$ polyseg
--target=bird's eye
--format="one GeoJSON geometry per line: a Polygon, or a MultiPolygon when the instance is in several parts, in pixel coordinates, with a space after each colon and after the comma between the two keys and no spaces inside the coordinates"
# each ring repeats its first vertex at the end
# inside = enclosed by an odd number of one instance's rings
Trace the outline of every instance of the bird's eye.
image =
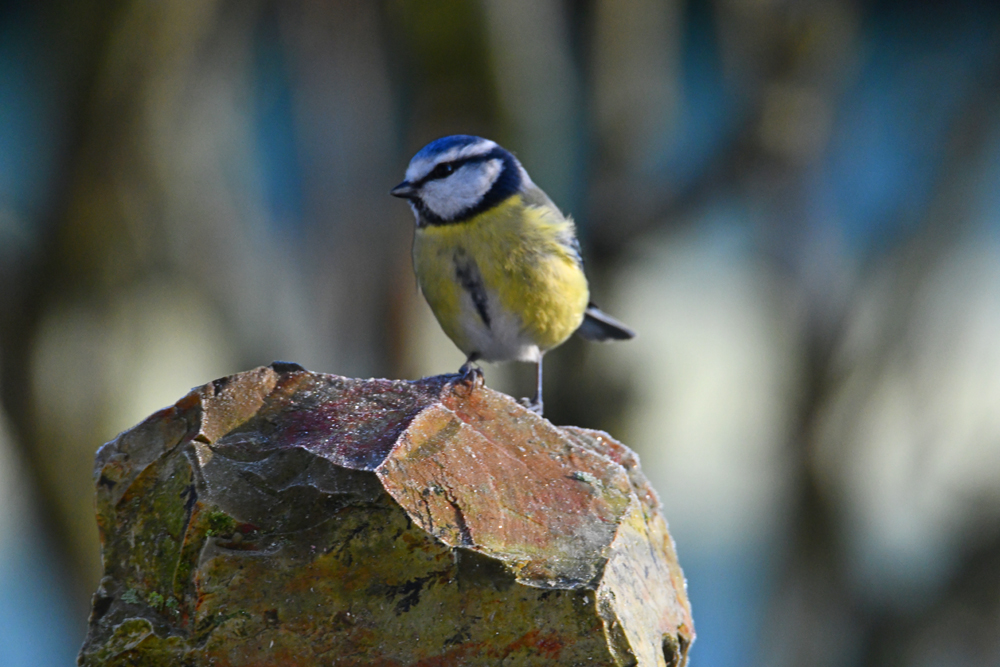
{"type": "Polygon", "coordinates": [[[455,168],[455,164],[450,162],[448,163],[443,163],[436,166],[432,171],[430,175],[431,179],[437,179],[445,177],[454,172],[455,168]]]}

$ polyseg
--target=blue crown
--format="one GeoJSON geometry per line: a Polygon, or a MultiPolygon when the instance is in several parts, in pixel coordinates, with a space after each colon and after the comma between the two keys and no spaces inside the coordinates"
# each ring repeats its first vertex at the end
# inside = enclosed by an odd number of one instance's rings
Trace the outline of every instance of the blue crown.
{"type": "Polygon", "coordinates": [[[476,143],[485,142],[486,140],[480,137],[469,135],[450,135],[433,141],[422,148],[413,158],[429,158],[453,148],[458,147],[471,145],[476,143]]]}

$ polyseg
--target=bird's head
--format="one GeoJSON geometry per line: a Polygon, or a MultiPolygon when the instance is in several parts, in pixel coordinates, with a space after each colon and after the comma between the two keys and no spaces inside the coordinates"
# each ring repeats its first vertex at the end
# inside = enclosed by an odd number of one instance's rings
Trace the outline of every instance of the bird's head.
{"type": "Polygon", "coordinates": [[[500,203],[521,190],[531,180],[515,157],[493,141],[469,135],[453,135],[433,141],[420,150],[409,163],[404,181],[391,190],[391,194],[408,200],[416,216],[418,226],[453,223],[466,220],[500,203]]]}

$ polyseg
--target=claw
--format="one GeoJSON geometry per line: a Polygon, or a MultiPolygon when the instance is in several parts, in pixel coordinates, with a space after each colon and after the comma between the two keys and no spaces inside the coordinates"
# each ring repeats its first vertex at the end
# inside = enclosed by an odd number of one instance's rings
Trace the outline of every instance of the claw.
{"type": "Polygon", "coordinates": [[[528,410],[540,416],[543,416],[543,402],[539,399],[522,398],[517,401],[528,410]]]}
{"type": "Polygon", "coordinates": [[[472,361],[468,361],[459,369],[458,374],[460,376],[459,381],[472,385],[477,384],[484,384],[484,377],[482,369],[474,364],[472,361]]]}

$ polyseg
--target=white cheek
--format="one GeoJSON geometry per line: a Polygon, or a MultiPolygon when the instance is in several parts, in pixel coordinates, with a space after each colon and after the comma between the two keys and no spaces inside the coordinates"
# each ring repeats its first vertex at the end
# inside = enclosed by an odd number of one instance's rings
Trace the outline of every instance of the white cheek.
{"type": "Polygon", "coordinates": [[[502,170],[502,162],[498,158],[482,163],[465,165],[447,178],[431,181],[424,185],[419,195],[428,209],[441,218],[447,220],[455,217],[478,204],[496,181],[502,170]]]}

